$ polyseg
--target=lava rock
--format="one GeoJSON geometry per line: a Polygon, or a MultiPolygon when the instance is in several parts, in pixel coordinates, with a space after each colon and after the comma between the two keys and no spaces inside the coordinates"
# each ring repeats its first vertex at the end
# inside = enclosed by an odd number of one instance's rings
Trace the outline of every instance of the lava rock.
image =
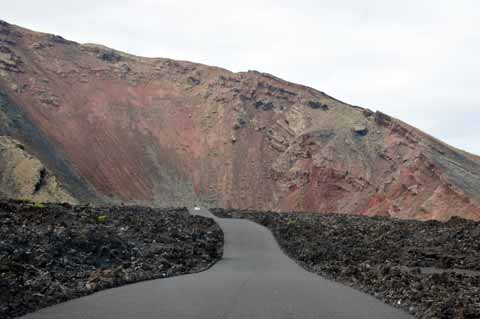
{"type": "Polygon", "coordinates": [[[391,124],[392,120],[392,118],[388,115],[379,111],[376,111],[374,117],[376,123],[383,126],[387,126],[391,124]]]}
{"type": "Polygon", "coordinates": [[[355,135],[360,136],[362,137],[367,135],[369,131],[367,127],[362,125],[358,125],[353,128],[355,135]]]}
{"type": "Polygon", "coordinates": [[[191,86],[195,86],[200,84],[201,82],[198,78],[194,77],[191,77],[191,76],[187,78],[187,83],[191,86]]]}
{"type": "Polygon", "coordinates": [[[274,106],[273,107],[273,102],[269,101],[257,101],[255,104],[255,108],[258,110],[268,111],[272,110],[274,106]]]}
{"type": "Polygon", "coordinates": [[[20,316],[38,309],[104,289],[149,279],[162,278],[205,270],[221,258],[223,246],[223,233],[216,223],[211,219],[198,216],[191,216],[186,209],[158,209],[128,206],[95,208],[88,206],[72,206],[68,204],[38,204],[16,201],[0,201],[0,292],[0,319],[6,319],[20,316]]]}
{"type": "Polygon", "coordinates": [[[11,72],[21,72],[21,68],[22,62],[21,58],[14,53],[10,48],[4,46],[0,46],[0,69],[11,72]]]}
{"type": "Polygon", "coordinates": [[[315,214],[280,213],[211,209],[213,213],[220,217],[247,218],[265,226],[271,230],[286,253],[306,269],[328,278],[338,281],[370,294],[389,304],[402,309],[421,319],[480,318],[480,223],[459,218],[453,218],[445,223],[434,221],[423,222],[417,221],[330,214],[321,215],[315,214]]]}
{"type": "Polygon", "coordinates": [[[116,63],[120,61],[121,61],[122,57],[114,51],[113,50],[110,50],[103,52],[98,55],[98,58],[104,61],[111,63],[116,63]]]}
{"type": "Polygon", "coordinates": [[[307,104],[310,108],[315,109],[320,109],[325,111],[329,109],[328,105],[322,103],[317,101],[309,101],[307,104]]]}
{"type": "Polygon", "coordinates": [[[63,44],[65,45],[73,43],[73,42],[67,40],[61,36],[58,35],[48,34],[47,37],[48,40],[54,43],[63,44]]]}

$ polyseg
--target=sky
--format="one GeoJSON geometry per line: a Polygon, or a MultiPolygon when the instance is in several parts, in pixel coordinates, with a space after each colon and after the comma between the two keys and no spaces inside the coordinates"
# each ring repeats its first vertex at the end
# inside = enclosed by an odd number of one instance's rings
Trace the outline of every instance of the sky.
{"type": "Polygon", "coordinates": [[[90,0],[75,1],[55,0],[14,0],[2,4],[0,19],[37,31],[53,33],[81,43],[98,43],[137,55],[185,60],[223,67],[236,72],[254,70],[270,73],[289,81],[313,87],[348,103],[384,112],[411,124],[454,146],[480,155],[480,23],[480,1],[476,0],[273,0],[244,0],[240,1],[214,0],[90,0]]]}

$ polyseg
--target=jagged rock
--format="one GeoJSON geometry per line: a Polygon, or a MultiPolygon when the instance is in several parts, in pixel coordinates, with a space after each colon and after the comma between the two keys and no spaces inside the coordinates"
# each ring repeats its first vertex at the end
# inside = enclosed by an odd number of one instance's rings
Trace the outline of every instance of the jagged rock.
{"type": "MultiPolygon", "coordinates": [[[[265,81],[258,81],[257,84],[257,90],[262,91],[267,91],[269,95],[276,95],[283,98],[289,97],[293,97],[297,96],[297,93],[291,91],[284,88],[280,86],[273,85],[271,82],[265,81]]],[[[276,77],[266,73],[258,73],[260,74],[266,78],[274,80],[280,80],[280,79],[276,77]]]]}
{"type": "Polygon", "coordinates": [[[200,84],[201,82],[198,78],[192,77],[188,77],[187,79],[187,83],[192,86],[195,86],[200,84]]]}
{"type": "Polygon", "coordinates": [[[40,92],[39,99],[38,97],[39,102],[46,106],[48,106],[59,107],[60,105],[59,97],[54,95],[49,94],[46,92],[42,92],[41,94],[40,92]]]}
{"type": "Polygon", "coordinates": [[[375,112],[375,119],[376,123],[380,124],[381,125],[385,126],[389,125],[392,121],[392,118],[389,116],[379,111],[375,112]]]}
{"type": "Polygon", "coordinates": [[[191,215],[184,209],[156,209],[132,206],[94,208],[90,206],[77,206],[7,201],[0,201],[0,287],[2,291],[0,295],[0,319],[10,319],[70,299],[93,293],[100,290],[150,279],[163,278],[205,270],[222,257],[223,233],[215,222],[211,219],[191,215]]]}
{"type": "Polygon", "coordinates": [[[3,46],[0,46],[0,69],[2,69],[6,71],[15,72],[20,72],[20,66],[22,62],[20,58],[11,50],[7,47],[3,46]]]}
{"type": "Polygon", "coordinates": [[[480,318],[480,248],[477,244],[480,240],[480,223],[454,217],[448,223],[408,221],[378,217],[374,218],[329,214],[324,215],[227,210],[223,209],[211,209],[213,213],[220,217],[247,218],[257,222],[269,228],[287,254],[308,270],[359,289],[396,307],[401,308],[422,319],[480,318]]]}
{"type": "Polygon", "coordinates": [[[372,110],[368,109],[363,109],[362,113],[363,113],[365,117],[370,117],[375,114],[374,113],[372,110]]]}
{"type": "Polygon", "coordinates": [[[8,25],[8,23],[2,20],[0,20],[0,34],[7,35],[11,34],[10,33],[9,23],[8,25]]]}
{"type": "Polygon", "coordinates": [[[52,47],[55,46],[52,43],[48,42],[34,42],[33,44],[32,42],[31,48],[35,50],[40,50],[52,47]]]}
{"type": "Polygon", "coordinates": [[[364,125],[358,125],[353,128],[354,133],[359,136],[366,136],[368,133],[368,128],[364,125]]]}
{"type": "Polygon", "coordinates": [[[5,45],[14,46],[18,43],[14,40],[10,39],[4,39],[0,38],[0,45],[5,45]]]}
{"type": "Polygon", "coordinates": [[[238,117],[233,127],[233,129],[237,130],[245,127],[247,123],[245,119],[241,117],[238,117]]]}
{"type": "Polygon", "coordinates": [[[104,52],[103,52],[98,55],[98,58],[104,61],[111,63],[117,63],[122,60],[122,57],[114,51],[113,50],[109,50],[104,52]]]}
{"type": "Polygon", "coordinates": [[[51,42],[65,45],[66,44],[71,44],[74,42],[69,41],[58,35],[49,34],[45,37],[51,42]]]}
{"type": "Polygon", "coordinates": [[[310,108],[315,109],[320,109],[325,111],[329,109],[328,105],[322,103],[317,101],[309,101],[307,104],[310,108]]]}
{"type": "Polygon", "coordinates": [[[255,107],[257,110],[268,111],[272,110],[274,106],[273,103],[273,102],[266,100],[268,101],[258,101],[255,103],[255,107]]]}

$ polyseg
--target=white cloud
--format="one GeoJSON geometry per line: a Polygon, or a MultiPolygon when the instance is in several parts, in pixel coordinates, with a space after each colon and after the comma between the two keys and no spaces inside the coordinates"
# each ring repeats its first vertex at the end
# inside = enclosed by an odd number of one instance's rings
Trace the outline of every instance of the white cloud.
{"type": "Polygon", "coordinates": [[[480,154],[480,130],[476,120],[480,115],[480,97],[477,78],[480,73],[480,8],[474,0],[363,0],[296,0],[246,0],[238,2],[214,0],[195,1],[191,0],[95,0],[71,1],[49,0],[41,1],[16,0],[2,5],[2,19],[39,31],[61,34],[67,38],[81,42],[95,42],[140,55],[169,57],[220,66],[236,71],[256,69],[274,74],[291,81],[309,85],[350,103],[380,110],[402,119],[458,147],[480,154]]]}

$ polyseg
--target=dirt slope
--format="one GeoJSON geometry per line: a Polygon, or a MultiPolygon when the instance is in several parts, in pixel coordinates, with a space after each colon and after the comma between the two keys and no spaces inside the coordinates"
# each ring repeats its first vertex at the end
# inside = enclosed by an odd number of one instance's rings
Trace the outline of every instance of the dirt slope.
{"type": "Polygon", "coordinates": [[[136,57],[98,45],[83,45],[52,35],[34,32],[1,22],[0,27],[0,66],[1,110],[10,123],[6,131],[33,149],[38,157],[65,183],[68,190],[80,200],[108,199],[177,205],[188,205],[200,201],[223,207],[264,210],[331,212],[424,219],[446,219],[453,215],[480,219],[480,161],[478,157],[453,148],[398,120],[381,113],[349,105],[316,90],[284,81],[270,75],[256,72],[234,73],[219,68],[169,59],[136,57]],[[18,128],[27,123],[28,129],[18,128]]]}
{"type": "Polygon", "coordinates": [[[33,157],[24,150],[24,146],[9,137],[4,136],[0,136],[0,185],[3,185],[0,189],[0,198],[20,199],[38,202],[60,202],[73,204],[78,202],[74,198],[59,185],[56,179],[43,165],[39,160],[33,157]]]}

